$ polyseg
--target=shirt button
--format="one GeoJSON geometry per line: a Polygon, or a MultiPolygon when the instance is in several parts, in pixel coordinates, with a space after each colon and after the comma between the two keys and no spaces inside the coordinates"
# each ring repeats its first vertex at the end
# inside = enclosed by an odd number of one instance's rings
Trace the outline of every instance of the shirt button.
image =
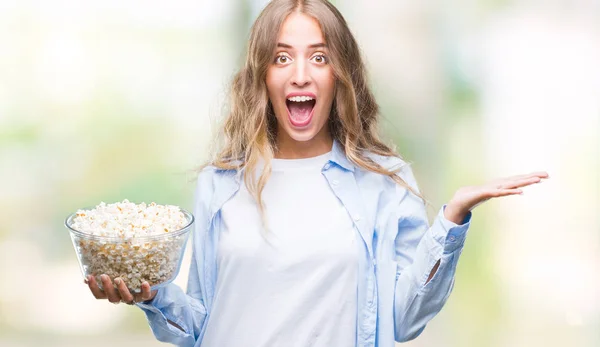
{"type": "Polygon", "coordinates": [[[354,218],[354,220],[358,222],[359,220],[360,222],[361,216],[359,215],[355,215],[354,218]]]}
{"type": "Polygon", "coordinates": [[[324,170],[328,170],[331,166],[330,162],[329,164],[328,162],[323,168],[324,170]]]}
{"type": "Polygon", "coordinates": [[[455,242],[456,240],[455,236],[451,235],[450,235],[448,239],[450,242],[455,242]]]}
{"type": "Polygon", "coordinates": [[[337,180],[333,180],[332,183],[332,185],[337,186],[339,183],[339,181],[337,180]]]}

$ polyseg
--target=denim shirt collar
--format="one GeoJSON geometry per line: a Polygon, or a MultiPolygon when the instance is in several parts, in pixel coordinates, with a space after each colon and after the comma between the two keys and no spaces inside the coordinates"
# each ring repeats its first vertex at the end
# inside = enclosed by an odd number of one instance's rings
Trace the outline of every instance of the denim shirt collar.
{"type": "MultiPolygon", "coordinates": [[[[354,172],[355,168],[354,164],[351,163],[346,156],[343,146],[334,138],[333,142],[330,161],[340,167],[348,171],[354,172]]],[[[240,177],[243,173],[244,169],[243,167],[238,173],[236,179],[239,184],[240,177]]],[[[232,171],[236,170],[229,170],[217,169],[218,172],[232,171]]],[[[238,164],[242,162],[239,160],[233,161],[238,164]]]]}
{"type": "Polygon", "coordinates": [[[355,167],[348,159],[341,144],[336,140],[334,138],[332,149],[332,153],[330,161],[348,171],[354,172],[355,167]]]}

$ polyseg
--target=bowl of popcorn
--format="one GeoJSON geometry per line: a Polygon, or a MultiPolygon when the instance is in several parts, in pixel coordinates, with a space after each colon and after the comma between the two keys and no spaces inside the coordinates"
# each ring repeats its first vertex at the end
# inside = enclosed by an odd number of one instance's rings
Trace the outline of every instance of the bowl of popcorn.
{"type": "Polygon", "coordinates": [[[142,282],[147,281],[153,290],[172,282],[179,271],[185,248],[194,220],[192,214],[176,206],[170,205],[159,205],[153,202],[149,204],[142,203],[138,204],[124,200],[120,202],[107,204],[103,202],[92,208],[78,210],[66,218],[65,225],[69,231],[84,277],[95,276],[97,283],[102,287],[100,276],[105,273],[113,280],[118,277],[122,278],[131,292],[140,293],[142,282]]]}

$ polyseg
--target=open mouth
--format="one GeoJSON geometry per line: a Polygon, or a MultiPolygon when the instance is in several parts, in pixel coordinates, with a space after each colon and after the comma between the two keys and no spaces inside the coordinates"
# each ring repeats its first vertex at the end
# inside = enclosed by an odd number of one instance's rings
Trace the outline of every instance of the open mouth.
{"type": "Polygon", "coordinates": [[[292,125],[296,127],[303,127],[309,124],[312,118],[313,114],[314,107],[316,103],[316,99],[314,97],[306,96],[294,96],[286,99],[286,104],[288,111],[289,118],[292,125]]]}

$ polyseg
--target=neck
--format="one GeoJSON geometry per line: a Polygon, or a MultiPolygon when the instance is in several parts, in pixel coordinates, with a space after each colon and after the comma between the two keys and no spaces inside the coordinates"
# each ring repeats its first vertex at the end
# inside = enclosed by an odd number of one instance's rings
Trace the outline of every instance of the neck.
{"type": "Polygon", "coordinates": [[[298,159],[314,157],[327,153],[332,150],[333,140],[327,133],[327,136],[315,136],[314,138],[307,141],[297,141],[288,136],[278,136],[277,141],[277,151],[275,154],[275,158],[282,159],[298,159]]]}

